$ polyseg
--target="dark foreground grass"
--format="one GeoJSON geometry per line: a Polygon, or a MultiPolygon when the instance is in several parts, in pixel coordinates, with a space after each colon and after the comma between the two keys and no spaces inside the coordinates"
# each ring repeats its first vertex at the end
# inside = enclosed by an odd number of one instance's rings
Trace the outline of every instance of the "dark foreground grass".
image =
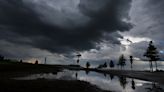
{"type": "Polygon", "coordinates": [[[4,61],[0,61],[0,72],[13,72],[20,71],[18,72],[23,71],[24,72],[29,71],[33,72],[42,71],[44,72],[49,71],[58,71],[62,68],[60,66],[54,65],[50,65],[36,64],[24,63],[14,62],[4,61]]]}
{"type": "Polygon", "coordinates": [[[110,92],[108,91],[104,91],[98,88],[97,87],[86,82],[75,80],[68,80],[70,81],[64,80],[48,80],[41,79],[37,80],[24,81],[26,80],[23,81],[21,80],[22,81],[12,80],[6,80],[0,81],[0,92],[110,92]]]}

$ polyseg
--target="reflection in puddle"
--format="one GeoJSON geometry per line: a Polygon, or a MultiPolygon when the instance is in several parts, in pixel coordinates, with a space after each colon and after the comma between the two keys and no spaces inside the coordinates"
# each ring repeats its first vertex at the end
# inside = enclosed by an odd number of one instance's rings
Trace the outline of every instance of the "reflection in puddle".
{"type": "Polygon", "coordinates": [[[53,79],[70,80],[81,80],[89,82],[94,85],[96,85],[100,88],[106,90],[108,90],[116,92],[164,92],[164,85],[160,85],[154,82],[143,81],[141,80],[131,78],[127,78],[123,76],[117,76],[106,74],[102,74],[94,72],[84,71],[74,71],[64,70],[63,72],[59,72],[56,74],[51,73],[43,74],[38,74],[30,75],[25,77],[15,78],[13,79],[20,80],[29,80],[44,79],[53,80],[53,79]]]}
{"type": "Polygon", "coordinates": [[[56,74],[50,73],[46,73],[36,74],[30,75],[23,77],[13,78],[16,80],[30,80],[43,79],[50,79],[48,80],[55,79],[68,80],[75,80],[74,76],[73,78],[74,74],[73,76],[74,72],[73,71],[69,71],[65,70],[61,72],[59,72],[56,74]]]}
{"type": "Polygon", "coordinates": [[[164,91],[157,83],[153,82],[152,82],[151,86],[149,86],[145,88],[147,91],[148,92],[163,92],[164,91]]]}

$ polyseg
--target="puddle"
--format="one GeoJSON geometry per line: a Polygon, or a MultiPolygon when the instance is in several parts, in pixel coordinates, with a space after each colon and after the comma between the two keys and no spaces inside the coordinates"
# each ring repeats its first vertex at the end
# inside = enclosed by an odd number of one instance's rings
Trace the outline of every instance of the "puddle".
{"type": "Polygon", "coordinates": [[[12,79],[19,80],[31,80],[44,79],[52,80],[55,79],[68,80],[75,80],[76,78],[75,79],[73,74],[75,73],[72,71],[65,70],[61,72],[56,73],[58,74],[48,73],[42,73],[29,75],[24,77],[20,77],[14,78],[12,79]]]}
{"type": "Polygon", "coordinates": [[[36,74],[30,75],[23,77],[13,78],[16,80],[29,80],[44,79],[51,80],[55,79],[68,80],[81,80],[86,81],[92,84],[97,86],[102,89],[107,90],[113,91],[116,92],[164,92],[164,85],[161,85],[157,83],[153,82],[145,81],[137,79],[127,78],[123,76],[116,76],[107,74],[103,74],[94,72],[78,71],[74,71],[64,70],[63,72],[59,72],[56,74],[50,73],[36,74]]]}

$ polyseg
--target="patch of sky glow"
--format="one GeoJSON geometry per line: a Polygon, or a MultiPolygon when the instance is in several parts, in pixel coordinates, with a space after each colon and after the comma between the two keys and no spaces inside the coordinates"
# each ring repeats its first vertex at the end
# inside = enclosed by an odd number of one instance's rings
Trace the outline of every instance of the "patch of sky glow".
{"type": "Polygon", "coordinates": [[[40,60],[39,60],[35,58],[32,58],[28,60],[24,60],[28,63],[35,64],[35,61],[38,60],[39,65],[41,63],[40,60]]]}
{"type": "Polygon", "coordinates": [[[160,54],[164,54],[164,50],[162,50],[158,52],[162,53],[160,54]]]}
{"type": "Polygon", "coordinates": [[[149,38],[139,37],[125,36],[124,35],[124,39],[119,39],[122,45],[129,45],[133,43],[138,43],[143,41],[147,41],[148,42],[152,40],[149,38]]]}

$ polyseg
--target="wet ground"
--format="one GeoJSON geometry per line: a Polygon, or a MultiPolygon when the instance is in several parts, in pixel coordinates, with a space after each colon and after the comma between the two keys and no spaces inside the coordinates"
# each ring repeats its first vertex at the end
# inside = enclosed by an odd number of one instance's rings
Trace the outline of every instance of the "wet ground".
{"type": "Polygon", "coordinates": [[[26,81],[42,79],[40,80],[47,80],[51,81],[56,80],[76,81],[77,80],[85,81],[91,83],[92,85],[96,85],[99,88],[103,90],[105,90],[115,92],[164,92],[164,85],[162,84],[157,83],[152,81],[146,81],[133,78],[129,78],[122,76],[117,76],[109,74],[100,73],[94,72],[82,71],[64,70],[61,72],[56,73],[58,74],[48,73],[41,73],[29,75],[22,77],[16,77],[11,79],[16,80],[26,80],[26,81]]]}
{"type": "Polygon", "coordinates": [[[121,70],[99,69],[101,70],[95,69],[88,69],[75,65],[36,65],[24,63],[7,63],[3,64],[0,64],[0,92],[67,92],[65,91],[72,92],[124,92],[164,92],[164,73],[162,72],[155,72],[139,71],[121,70]]]}

